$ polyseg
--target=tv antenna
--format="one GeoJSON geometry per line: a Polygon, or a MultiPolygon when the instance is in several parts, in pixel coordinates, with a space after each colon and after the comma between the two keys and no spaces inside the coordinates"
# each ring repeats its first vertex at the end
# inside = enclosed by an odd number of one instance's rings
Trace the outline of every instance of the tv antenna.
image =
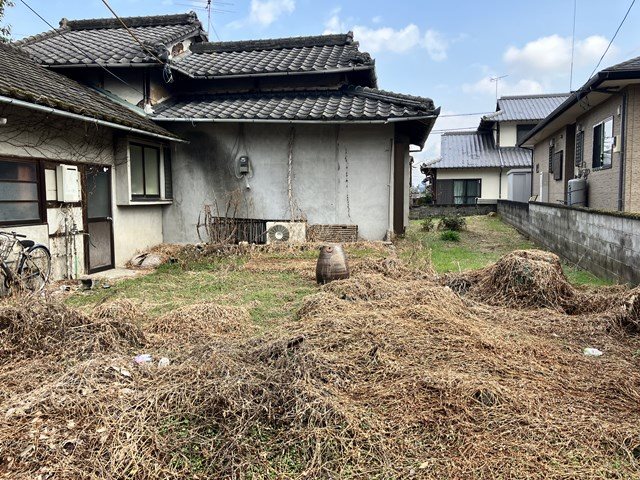
{"type": "Polygon", "coordinates": [[[212,30],[219,41],[221,40],[215,28],[211,22],[211,15],[212,11],[218,13],[236,13],[233,11],[222,8],[218,8],[218,6],[232,6],[233,2],[220,1],[214,0],[193,0],[188,3],[175,3],[178,5],[187,6],[194,9],[206,11],[207,15],[207,37],[209,37],[212,30]]]}
{"type": "Polygon", "coordinates": [[[495,82],[496,86],[495,93],[496,101],[497,103],[498,97],[498,89],[499,81],[504,78],[508,77],[510,75],[503,75],[501,76],[491,77],[490,80],[491,82],[495,82]]]}

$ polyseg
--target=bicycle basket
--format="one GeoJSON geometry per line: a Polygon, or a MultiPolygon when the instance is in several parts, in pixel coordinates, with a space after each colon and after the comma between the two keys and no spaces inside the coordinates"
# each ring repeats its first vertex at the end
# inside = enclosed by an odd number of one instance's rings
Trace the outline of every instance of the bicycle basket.
{"type": "Polygon", "coordinates": [[[0,259],[5,260],[11,253],[16,242],[16,240],[7,236],[0,235],[0,259]]]}

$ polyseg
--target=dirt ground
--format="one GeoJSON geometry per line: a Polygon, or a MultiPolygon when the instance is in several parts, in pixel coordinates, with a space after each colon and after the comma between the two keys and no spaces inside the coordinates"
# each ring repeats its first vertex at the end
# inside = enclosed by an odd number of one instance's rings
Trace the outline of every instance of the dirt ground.
{"type": "Polygon", "coordinates": [[[314,283],[315,247],[246,251],[166,248],[167,263],[151,274],[66,298],[13,298],[0,304],[0,479],[297,478],[385,479],[640,478],[640,291],[621,287],[577,287],[568,282],[559,260],[552,254],[530,250],[507,253],[496,263],[477,270],[437,274],[421,241],[394,246],[364,243],[348,246],[352,278],[319,287],[314,283]],[[585,355],[585,348],[598,349],[600,356],[585,355]]]}

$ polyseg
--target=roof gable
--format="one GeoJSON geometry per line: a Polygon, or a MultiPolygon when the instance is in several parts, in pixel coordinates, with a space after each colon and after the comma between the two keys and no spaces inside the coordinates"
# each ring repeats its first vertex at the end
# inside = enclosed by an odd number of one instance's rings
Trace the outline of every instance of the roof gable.
{"type": "Polygon", "coordinates": [[[202,27],[194,12],[188,14],[141,17],[125,17],[121,20],[128,26],[133,34],[148,48],[143,49],[117,19],[61,20],[60,28],[17,41],[15,45],[25,50],[41,63],[52,66],[75,65],[124,65],[136,63],[157,63],[156,59],[147,50],[153,51],[185,39],[202,35],[202,27]]]}
{"type": "Polygon", "coordinates": [[[0,43],[0,95],[35,105],[49,107],[82,116],[87,118],[105,121],[155,134],[173,138],[178,138],[150,120],[82,85],[64,76],[42,67],[30,59],[28,55],[13,46],[0,43]]]}

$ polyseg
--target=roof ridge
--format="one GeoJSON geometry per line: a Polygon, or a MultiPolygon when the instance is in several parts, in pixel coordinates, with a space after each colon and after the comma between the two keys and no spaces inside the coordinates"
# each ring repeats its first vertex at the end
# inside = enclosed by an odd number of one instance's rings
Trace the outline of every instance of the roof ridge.
{"type": "Polygon", "coordinates": [[[506,99],[514,99],[537,98],[559,97],[568,96],[572,93],[568,92],[566,93],[560,93],[538,94],[529,94],[519,95],[503,96],[498,99],[498,101],[506,99]]]}
{"type": "Polygon", "coordinates": [[[123,28],[121,21],[131,28],[136,27],[141,27],[162,26],[200,23],[195,12],[191,11],[183,14],[175,14],[148,16],[143,16],[112,18],[97,18],[91,19],[69,20],[62,18],[60,22],[60,29],[67,28],[71,30],[86,30],[116,28],[123,28]]]}
{"type": "Polygon", "coordinates": [[[427,97],[423,97],[397,93],[385,90],[370,87],[366,87],[354,85],[348,85],[344,87],[345,91],[356,93],[360,95],[375,99],[383,99],[389,101],[389,97],[395,99],[413,103],[417,106],[427,106],[427,108],[433,109],[434,105],[433,100],[427,97]]]}
{"type": "Polygon", "coordinates": [[[309,47],[320,46],[358,45],[353,38],[353,32],[349,32],[345,34],[339,34],[308,36],[289,37],[266,39],[233,41],[225,42],[204,42],[191,45],[191,52],[196,53],[231,52],[243,51],[266,50],[309,47]]]}
{"type": "Polygon", "coordinates": [[[458,131],[444,131],[440,134],[443,136],[448,135],[472,135],[470,134],[479,135],[488,135],[491,133],[477,130],[478,129],[474,130],[468,129],[470,130],[458,131]]]}

